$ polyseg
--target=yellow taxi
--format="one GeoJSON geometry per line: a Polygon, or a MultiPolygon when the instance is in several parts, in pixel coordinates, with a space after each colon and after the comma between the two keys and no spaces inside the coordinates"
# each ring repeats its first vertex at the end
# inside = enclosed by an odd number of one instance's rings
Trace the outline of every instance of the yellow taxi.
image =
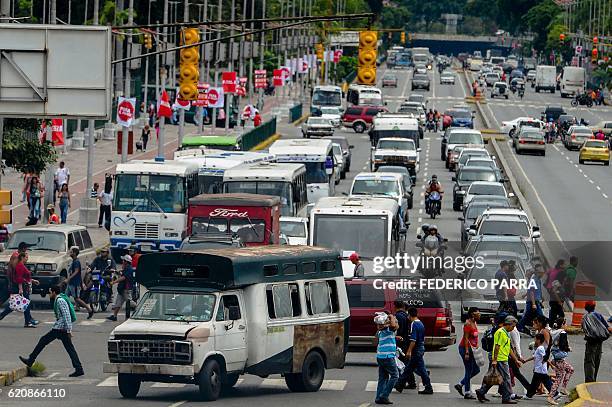
{"type": "Polygon", "coordinates": [[[590,140],[585,141],[580,150],[579,157],[579,163],[583,164],[587,161],[592,161],[603,162],[607,167],[610,162],[610,153],[607,142],[603,140],[590,139],[590,140]]]}

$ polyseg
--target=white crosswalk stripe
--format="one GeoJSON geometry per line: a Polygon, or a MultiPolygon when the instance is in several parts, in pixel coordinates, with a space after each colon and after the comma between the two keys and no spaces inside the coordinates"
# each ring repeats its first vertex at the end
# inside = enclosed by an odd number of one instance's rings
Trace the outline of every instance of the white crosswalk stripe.
{"type": "MultiPolygon", "coordinates": [[[[432,383],[432,386],[434,393],[450,393],[450,383],[432,383]]],[[[365,392],[375,392],[377,387],[377,381],[368,381],[365,388],[365,392]]],[[[425,390],[422,384],[419,384],[419,391],[425,390]]]]}
{"type": "Polygon", "coordinates": [[[117,375],[113,375],[108,377],[101,382],[96,385],[98,387],[114,387],[118,386],[118,377],[117,375]]]}
{"type": "Polygon", "coordinates": [[[182,388],[188,385],[184,383],[162,383],[158,382],[151,385],[152,388],[182,388]]]}
{"type": "MultiPolygon", "coordinates": [[[[324,380],[320,390],[327,391],[343,391],[348,381],[344,380],[324,380]]],[[[272,388],[285,388],[287,387],[284,379],[264,379],[260,385],[261,387],[272,388]]]]}

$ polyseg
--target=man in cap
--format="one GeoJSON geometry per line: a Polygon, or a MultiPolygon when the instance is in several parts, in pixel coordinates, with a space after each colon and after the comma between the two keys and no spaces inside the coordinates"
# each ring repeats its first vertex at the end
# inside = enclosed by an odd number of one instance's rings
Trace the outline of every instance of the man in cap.
{"type": "Polygon", "coordinates": [[[131,298],[130,294],[133,283],[134,274],[132,266],[132,257],[128,254],[121,256],[123,269],[122,274],[119,278],[111,282],[111,285],[117,284],[117,293],[113,307],[113,314],[106,319],[117,322],[117,316],[124,302],[128,301],[126,306],[129,306],[129,302],[131,298]]]}
{"type": "Polygon", "coordinates": [[[359,254],[357,252],[353,252],[349,257],[349,259],[354,266],[353,276],[356,278],[364,278],[365,276],[365,270],[363,265],[360,260],[359,254]]]}

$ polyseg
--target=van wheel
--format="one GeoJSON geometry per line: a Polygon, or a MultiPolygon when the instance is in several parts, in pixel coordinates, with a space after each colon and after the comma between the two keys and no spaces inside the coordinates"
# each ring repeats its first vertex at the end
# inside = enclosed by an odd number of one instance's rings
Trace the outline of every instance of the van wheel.
{"type": "Polygon", "coordinates": [[[315,392],[319,390],[323,382],[325,374],[325,367],[323,359],[319,352],[313,351],[307,355],[303,363],[301,373],[293,373],[285,375],[285,380],[289,389],[294,392],[315,392]]]}
{"type": "Polygon", "coordinates": [[[356,133],[363,133],[365,130],[365,126],[363,123],[359,122],[353,125],[353,128],[356,133]]]}
{"type": "Polygon", "coordinates": [[[198,376],[198,382],[200,397],[203,401],[214,401],[218,399],[221,393],[222,387],[222,375],[220,365],[216,360],[210,359],[203,366],[198,376]]]}
{"type": "Polygon", "coordinates": [[[129,374],[118,373],[118,385],[119,391],[123,398],[131,399],[136,398],[140,388],[141,382],[140,380],[129,374]]]}

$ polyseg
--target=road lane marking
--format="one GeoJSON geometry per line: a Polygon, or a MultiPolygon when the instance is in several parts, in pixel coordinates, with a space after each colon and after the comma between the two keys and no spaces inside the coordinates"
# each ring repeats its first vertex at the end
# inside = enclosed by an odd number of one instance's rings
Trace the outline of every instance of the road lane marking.
{"type": "Polygon", "coordinates": [[[604,193],[602,193],[602,196],[606,199],[608,199],[608,195],[604,193]]]}
{"type": "Polygon", "coordinates": [[[108,377],[101,382],[96,385],[96,387],[114,387],[118,386],[118,377],[117,375],[113,375],[108,377]]]}
{"type": "Polygon", "coordinates": [[[596,188],[598,191],[602,191],[601,190],[600,186],[596,186],[596,188]]]}
{"type": "Polygon", "coordinates": [[[422,217],[419,217],[418,219],[418,223],[422,223],[422,217]]]}
{"type": "Polygon", "coordinates": [[[174,403],[169,405],[168,407],[178,407],[186,403],[187,401],[185,400],[183,401],[176,402],[174,403]]]}
{"type": "MultiPolygon", "coordinates": [[[[319,390],[343,391],[347,383],[347,380],[324,380],[319,390]]],[[[283,388],[287,387],[286,383],[284,379],[264,379],[261,383],[261,387],[283,388]]]]}
{"type": "MultiPolygon", "coordinates": [[[[431,383],[434,393],[450,393],[450,383],[431,383]]],[[[376,392],[378,382],[376,381],[368,381],[365,388],[365,392],[376,392]]],[[[424,386],[419,382],[419,391],[424,390],[424,386]]]]}
{"type": "Polygon", "coordinates": [[[589,182],[592,184],[594,184],[594,181],[591,179],[589,179],[589,182]]]}
{"type": "Polygon", "coordinates": [[[419,209],[419,214],[422,214],[423,213],[423,209],[419,209]]]}

